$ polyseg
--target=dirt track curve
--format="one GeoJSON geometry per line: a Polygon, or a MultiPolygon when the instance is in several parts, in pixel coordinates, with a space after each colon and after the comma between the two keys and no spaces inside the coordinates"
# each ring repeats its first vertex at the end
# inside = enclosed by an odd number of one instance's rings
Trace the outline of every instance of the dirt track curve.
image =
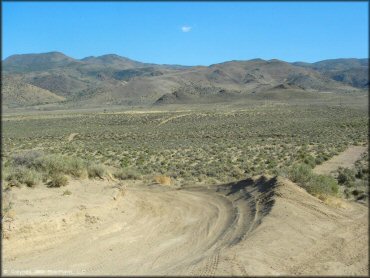
{"type": "Polygon", "coordinates": [[[342,208],[330,207],[287,180],[261,176],[232,184],[209,187],[180,188],[163,187],[158,185],[123,187],[111,182],[75,182],[68,186],[71,196],[63,196],[64,189],[35,188],[31,195],[28,188],[15,189],[6,196],[14,202],[13,216],[9,216],[5,225],[6,231],[3,243],[3,274],[16,275],[82,275],[236,275],[329,274],[368,274],[367,257],[368,240],[367,229],[367,207],[355,203],[347,204],[342,208]]]}

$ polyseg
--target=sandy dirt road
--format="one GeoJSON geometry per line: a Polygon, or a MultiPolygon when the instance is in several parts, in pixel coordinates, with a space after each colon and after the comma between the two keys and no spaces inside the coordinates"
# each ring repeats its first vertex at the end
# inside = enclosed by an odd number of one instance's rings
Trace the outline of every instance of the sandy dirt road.
{"type": "Polygon", "coordinates": [[[3,220],[4,229],[3,242],[3,275],[223,275],[256,275],[317,274],[368,275],[368,261],[367,206],[348,202],[341,208],[329,207],[286,179],[261,176],[231,184],[210,187],[176,188],[155,185],[147,186],[124,186],[106,181],[73,181],[65,188],[15,188],[4,194],[5,203],[13,202],[9,213],[3,220]],[[71,191],[72,195],[63,195],[66,189],[71,191]]]}
{"type": "Polygon", "coordinates": [[[317,174],[328,175],[330,175],[331,172],[336,171],[339,167],[348,168],[353,168],[356,161],[360,159],[362,154],[365,153],[368,148],[367,146],[350,146],[348,149],[341,153],[333,157],[327,161],[315,167],[313,171],[317,174]]]}

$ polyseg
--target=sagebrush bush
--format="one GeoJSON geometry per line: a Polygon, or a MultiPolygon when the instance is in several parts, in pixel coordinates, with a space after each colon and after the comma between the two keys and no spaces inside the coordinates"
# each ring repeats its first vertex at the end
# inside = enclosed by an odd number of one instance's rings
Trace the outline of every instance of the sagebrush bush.
{"type": "Polygon", "coordinates": [[[77,178],[85,177],[87,174],[87,165],[85,161],[79,158],[73,157],[69,157],[71,158],[66,159],[65,164],[66,162],[65,174],[69,174],[77,178]]]}
{"type": "Polygon", "coordinates": [[[353,187],[356,180],[356,172],[348,168],[344,168],[340,167],[338,170],[338,178],[337,176],[338,183],[349,187],[353,187]]]}
{"type": "Polygon", "coordinates": [[[29,169],[23,166],[18,166],[13,168],[12,168],[7,172],[7,176],[5,178],[9,183],[10,186],[19,186],[20,184],[24,184],[28,186],[28,187],[32,187],[39,183],[41,180],[41,174],[32,169],[29,169]]]}
{"type": "Polygon", "coordinates": [[[315,158],[311,155],[306,155],[304,159],[304,163],[308,165],[313,168],[316,164],[315,158]]]}
{"type": "Polygon", "coordinates": [[[61,155],[48,155],[44,157],[43,157],[41,162],[42,168],[42,170],[46,172],[50,175],[52,175],[58,173],[65,173],[67,168],[66,166],[64,157],[61,155]]]}
{"type": "Polygon", "coordinates": [[[322,164],[324,161],[325,160],[321,157],[316,157],[315,160],[315,164],[318,165],[322,164]]]}
{"type": "Polygon", "coordinates": [[[118,179],[122,180],[126,180],[130,179],[132,180],[136,180],[141,178],[141,176],[137,170],[136,169],[128,168],[125,168],[121,169],[116,169],[118,170],[114,171],[113,176],[118,179]]]}
{"type": "Polygon", "coordinates": [[[89,163],[88,161],[75,157],[70,157],[58,154],[49,154],[45,155],[42,151],[31,151],[19,153],[12,156],[7,164],[5,180],[8,181],[8,186],[19,186],[24,183],[28,186],[35,186],[39,181],[47,182],[50,178],[52,187],[58,187],[58,183],[62,185],[65,181],[64,176],[69,175],[78,178],[88,176],[92,178],[97,177],[103,178],[106,173],[105,167],[103,165],[96,163],[89,163]]]}
{"type": "Polygon", "coordinates": [[[339,190],[339,186],[335,179],[329,176],[319,175],[314,175],[314,173],[308,183],[306,183],[304,187],[305,187],[307,191],[311,194],[318,195],[335,195],[337,194],[339,190]]]}
{"type": "Polygon", "coordinates": [[[306,183],[311,179],[312,175],[312,169],[309,165],[305,164],[294,164],[288,173],[288,176],[291,181],[299,183],[306,183]]]}
{"type": "Polygon", "coordinates": [[[58,173],[55,174],[51,176],[51,180],[48,183],[48,187],[51,187],[56,188],[66,186],[68,183],[68,179],[65,175],[58,173]]]}
{"type": "Polygon", "coordinates": [[[57,173],[62,173],[71,175],[77,177],[82,177],[86,171],[86,162],[80,158],[63,156],[64,155],[52,154],[46,155],[42,152],[36,151],[31,151],[18,154],[12,157],[12,166],[22,166],[39,171],[45,172],[50,174],[57,173]]]}
{"type": "Polygon", "coordinates": [[[14,154],[11,158],[11,163],[13,167],[23,166],[29,168],[38,168],[40,165],[40,160],[44,155],[45,154],[41,151],[37,150],[33,150],[29,151],[25,151],[18,153],[14,154]]]}
{"type": "Polygon", "coordinates": [[[88,164],[87,169],[88,176],[89,178],[93,178],[97,177],[102,178],[104,177],[106,173],[106,169],[103,165],[95,163],[90,163],[92,164],[88,164]]]}
{"type": "Polygon", "coordinates": [[[315,195],[336,195],[339,190],[338,184],[334,178],[328,176],[318,175],[314,174],[311,167],[306,164],[294,164],[288,172],[288,178],[302,187],[309,193],[315,195]]]}

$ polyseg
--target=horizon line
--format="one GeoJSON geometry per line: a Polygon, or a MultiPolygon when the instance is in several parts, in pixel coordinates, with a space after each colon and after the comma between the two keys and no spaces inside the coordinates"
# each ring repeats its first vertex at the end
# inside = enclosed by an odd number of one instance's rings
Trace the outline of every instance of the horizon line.
{"type": "Polygon", "coordinates": [[[311,64],[323,61],[334,60],[347,59],[345,60],[354,59],[361,60],[365,59],[369,59],[369,57],[360,57],[362,58],[354,57],[342,57],[334,58],[319,60],[313,62],[309,62],[301,60],[291,61],[293,62],[283,60],[278,58],[265,59],[258,57],[243,60],[237,59],[226,60],[224,61],[212,63],[208,65],[203,65],[199,64],[195,65],[186,65],[175,63],[160,63],[146,62],[134,59],[114,53],[109,53],[95,56],[93,55],[89,55],[82,58],[76,58],[66,54],[60,51],[56,50],[52,51],[33,53],[12,54],[1,60],[2,63],[7,59],[13,56],[32,55],[40,55],[45,54],[58,53],[78,61],[91,57],[96,58],[104,56],[115,55],[121,58],[129,59],[129,60],[145,64],[166,65],[181,66],[188,67],[209,66],[222,63],[230,62],[249,61],[256,60],[271,61],[276,60],[284,62],[293,63],[307,63],[311,64]]]}

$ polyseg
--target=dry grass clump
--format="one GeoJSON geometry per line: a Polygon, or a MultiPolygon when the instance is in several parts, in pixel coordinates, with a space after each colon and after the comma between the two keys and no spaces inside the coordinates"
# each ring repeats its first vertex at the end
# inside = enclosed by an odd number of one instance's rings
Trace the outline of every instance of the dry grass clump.
{"type": "Polygon", "coordinates": [[[131,168],[120,168],[122,169],[117,169],[117,170],[113,172],[113,176],[118,179],[121,180],[137,180],[141,178],[141,176],[139,172],[135,169],[131,168]]]}
{"type": "Polygon", "coordinates": [[[22,184],[24,184],[29,187],[33,187],[38,184],[41,180],[41,174],[36,171],[32,169],[29,169],[23,166],[20,166],[12,168],[6,174],[5,179],[10,187],[14,186],[18,187],[22,184]]]}
{"type": "Polygon", "coordinates": [[[346,202],[342,199],[337,197],[331,196],[320,196],[319,199],[323,201],[326,204],[333,207],[338,208],[348,208],[348,203],[346,202]]]}
{"type": "Polygon", "coordinates": [[[171,185],[172,181],[170,177],[168,176],[163,175],[159,175],[154,177],[155,182],[156,182],[162,185],[171,185]]]}
{"type": "Polygon", "coordinates": [[[92,163],[88,165],[87,169],[88,177],[91,178],[95,178],[97,177],[103,179],[103,178],[107,173],[106,169],[103,165],[96,163],[92,163]]]}
{"type": "Polygon", "coordinates": [[[65,175],[58,173],[52,176],[50,181],[46,184],[48,184],[48,187],[58,188],[59,187],[63,187],[67,185],[68,183],[68,179],[65,175]]]}
{"type": "Polygon", "coordinates": [[[72,194],[72,192],[68,190],[65,190],[62,195],[63,196],[68,196],[72,194]]]}

